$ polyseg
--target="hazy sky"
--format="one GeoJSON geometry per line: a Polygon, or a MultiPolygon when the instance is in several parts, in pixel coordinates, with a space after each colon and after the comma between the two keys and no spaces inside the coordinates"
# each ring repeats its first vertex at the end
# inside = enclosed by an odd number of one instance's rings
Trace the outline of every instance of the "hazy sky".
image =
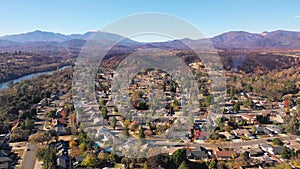
{"type": "Polygon", "coordinates": [[[227,31],[236,30],[240,30],[259,33],[266,31],[279,30],[277,29],[300,31],[300,0],[223,0],[207,0],[203,2],[200,0],[181,1],[177,0],[23,0],[1,0],[0,21],[1,19],[0,35],[13,34],[39,30],[57,32],[66,34],[79,33],[83,33],[92,30],[98,30],[107,24],[121,17],[137,13],[146,12],[161,12],[174,15],[182,18],[195,25],[205,36],[210,37],[227,31]]]}

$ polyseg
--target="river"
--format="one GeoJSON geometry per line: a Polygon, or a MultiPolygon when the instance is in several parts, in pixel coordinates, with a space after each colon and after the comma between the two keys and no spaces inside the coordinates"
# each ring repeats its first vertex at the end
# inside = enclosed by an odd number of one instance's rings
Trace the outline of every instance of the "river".
{"type": "MultiPolygon", "coordinates": [[[[0,90],[4,89],[8,87],[8,83],[11,81],[13,81],[13,83],[15,83],[19,82],[23,80],[30,79],[36,77],[40,75],[49,74],[53,73],[53,72],[57,70],[52,70],[53,71],[48,71],[33,73],[26,75],[20,77],[13,80],[12,80],[5,82],[0,83],[0,90]]],[[[58,70],[62,70],[66,68],[70,67],[72,66],[64,66],[58,69],[58,70]]]]}

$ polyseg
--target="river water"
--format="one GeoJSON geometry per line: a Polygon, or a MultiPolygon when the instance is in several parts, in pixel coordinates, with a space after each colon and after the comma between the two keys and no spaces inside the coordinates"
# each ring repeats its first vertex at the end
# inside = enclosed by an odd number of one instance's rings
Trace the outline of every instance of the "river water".
{"type": "MultiPolygon", "coordinates": [[[[5,82],[0,83],[0,90],[4,89],[8,87],[8,83],[11,81],[13,81],[13,83],[15,83],[19,82],[23,80],[30,79],[36,77],[40,75],[49,74],[53,73],[53,72],[57,70],[51,70],[53,71],[47,71],[34,73],[22,76],[18,78],[5,82]]],[[[70,67],[72,66],[64,66],[58,69],[58,70],[62,70],[66,68],[70,67]]]]}

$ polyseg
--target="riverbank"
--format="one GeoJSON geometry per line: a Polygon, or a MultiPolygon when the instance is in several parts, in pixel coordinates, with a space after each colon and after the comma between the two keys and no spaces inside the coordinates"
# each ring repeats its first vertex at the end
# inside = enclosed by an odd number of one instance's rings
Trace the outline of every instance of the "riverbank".
{"type": "Polygon", "coordinates": [[[7,78],[3,79],[0,79],[0,83],[5,83],[13,80],[18,79],[24,76],[26,76],[32,74],[45,72],[50,71],[54,71],[63,67],[68,66],[72,66],[72,64],[68,63],[66,64],[59,64],[54,66],[44,67],[46,68],[36,69],[34,70],[29,72],[25,72],[19,75],[11,75],[7,78]]]}
{"type": "Polygon", "coordinates": [[[40,75],[46,74],[50,74],[54,72],[55,71],[59,70],[63,70],[64,69],[73,66],[70,64],[63,64],[65,65],[60,65],[60,67],[53,67],[47,70],[42,71],[38,71],[30,73],[27,73],[21,76],[19,76],[16,78],[9,80],[8,80],[4,82],[0,82],[0,90],[2,90],[8,87],[8,84],[12,82],[15,83],[19,82],[20,81],[36,77],[40,75]]]}

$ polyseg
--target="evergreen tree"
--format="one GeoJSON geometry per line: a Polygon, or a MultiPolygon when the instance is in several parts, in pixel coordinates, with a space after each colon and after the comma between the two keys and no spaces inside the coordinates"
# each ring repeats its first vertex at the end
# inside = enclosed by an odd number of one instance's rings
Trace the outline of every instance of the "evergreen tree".
{"type": "Polygon", "coordinates": [[[145,138],[145,136],[143,128],[144,127],[140,127],[139,134],[139,138],[145,138]]]}
{"type": "Polygon", "coordinates": [[[171,158],[175,165],[178,166],[184,161],[186,160],[186,151],[182,149],[178,149],[180,150],[176,150],[172,155],[171,158]]]}
{"type": "Polygon", "coordinates": [[[117,121],[115,116],[113,116],[111,123],[111,127],[115,130],[116,125],[117,121]]]}
{"type": "Polygon", "coordinates": [[[235,103],[234,108],[233,107],[234,112],[238,113],[238,112],[240,109],[240,102],[239,101],[235,103]]]}
{"type": "Polygon", "coordinates": [[[214,159],[210,161],[208,168],[211,169],[217,169],[217,164],[215,160],[214,159]]]}
{"type": "Polygon", "coordinates": [[[178,168],[179,169],[189,169],[189,168],[185,161],[183,161],[178,168]]]}
{"type": "Polygon", "coordinates": [[[102,107],[101,110],[102,116],[104,119],[108,119],[108,114],[107,116],[108,111],[107,111],[106,107],[102,107]]]}
{"type": "Polygon", "coordinates": [[[283,151],[281,154],[281,157],[285,159],[289,159],[290,155],[290,152],[289,154],[288,150],[286,146],[284,146],[283,151]]]}

